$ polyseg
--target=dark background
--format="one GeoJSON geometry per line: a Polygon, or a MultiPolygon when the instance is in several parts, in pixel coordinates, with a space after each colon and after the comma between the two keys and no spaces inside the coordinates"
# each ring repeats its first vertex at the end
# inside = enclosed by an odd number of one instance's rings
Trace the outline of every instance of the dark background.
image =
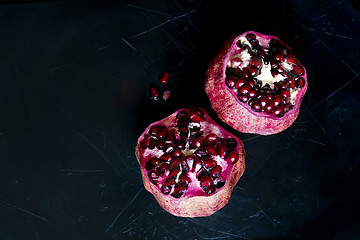
{"type": "Polygon", "coordinates": [[[162,0],[154,1],[137,0],[133,1],[80,1],[76,2],[8,1],[0,6],[0,240],[19,239],[246,239],[360,239],[359,205],[360,177],[359,125],[360,109],[359,89],[360,56],[360,17],[353,5],[359,1],[332,0],[274,1],[225,1],[162,0]],[[150,123],[165,117],[179,108],[201,106],[224,127],[241,138],[245,144],[247,167],[244,175],[235,188],[229,203],[214,215],[204,218],[183,218],[175,217],[162,210],[150,193],[144,189],[134,151],[137,138],[150,123]],[[211,107],[203,88],[205,73],[209,63],[227,37],[248,30],[253,30],[278,36],[291,47],[308,71],[309,87],[304,99],[299,117],[291,127],[278,135],[264,136],[238,133],[219,121],[211,107]],[[148,85],[156,82],[164,70],[170,73],[171,98],[167,101],[153,102],[149,100],[148,85]]]}

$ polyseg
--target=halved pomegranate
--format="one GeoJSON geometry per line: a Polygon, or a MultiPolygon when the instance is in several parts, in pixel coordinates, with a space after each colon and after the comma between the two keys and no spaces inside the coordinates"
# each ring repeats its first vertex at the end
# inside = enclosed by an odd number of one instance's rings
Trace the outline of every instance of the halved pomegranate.
{"type": "Polygon", "coordinates": [[[146,189],[152,193],[162,208],[175,216],[190,217],[209,216],[226,205],[234,187],[245,170],[245,153],[242,141],[222,128],[213,121],[203,109],[196,108],[192,109],[181,109],[166,118],[151,124],[138,139],[135,153],[140,165],[143,182],[146,189]]]}
{"type": "Polygon", "coordinates": [[[308,85],[307,80],[307,74],[304,67],[295,56],[291,49],[275,36],[267,35],[252,31],[248,31],[238,36],[231,37],[225,42],[223,47],[210,65],[206,75],[205,90],[214,109],[217,113],[220,119],[238,131],[246,133],[255,133],[265,135],[274,134],[282,131],[289,127],[296,119],[299,113],[300,106],[308,85]]]}

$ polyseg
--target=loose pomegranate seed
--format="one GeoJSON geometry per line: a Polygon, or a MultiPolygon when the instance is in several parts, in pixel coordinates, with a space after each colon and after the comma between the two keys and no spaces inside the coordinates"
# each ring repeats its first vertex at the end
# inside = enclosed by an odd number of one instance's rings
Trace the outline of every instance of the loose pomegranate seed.
{"type": "Polygon", "coordinates": [[[149,89],[150,97],[151,100],[158,100],[160,99],[161,95],[160,91],[158,87],[154,85],[151,85],[149,89]]]}
{"type": "Polygon", "coordinates": [[[164,72],[159,80],[160,83],[165,85],[166,84],[169,82],[169,78],[170,76],[168,72],[164,72]]]}
{"type": "Polygon", "coordinates": [[[163,97],[162,95],[163,100],[167,101],[170,97],[171,93],[170,90],[165,90],[163,93],[163,97]]]}
{"type": "Polygon", "coordinates": [[[232,163],[233,164],[237,162],[239,157],[238,153],[235,151],[231,151],[227,156],[225,160],[229,163],[232,163]]]}

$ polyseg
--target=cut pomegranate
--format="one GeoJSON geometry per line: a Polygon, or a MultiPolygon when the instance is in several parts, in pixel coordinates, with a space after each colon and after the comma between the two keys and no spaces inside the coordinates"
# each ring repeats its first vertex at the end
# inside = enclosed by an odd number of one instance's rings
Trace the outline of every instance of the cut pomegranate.
{"type": "Polygon", "coordinates": [[[210,65],[207,72],[205,84],[205,90],[214,109],[217,113],[221,120],[240,132],[251,133],[256,133],[264,135],[274,134],[282,131],[289,127],[296,119],[299,113],[300,106],[308,85],[307,80],[307,74],[305,69],[295,56],[289,47],[283,43],[280,39],[274,36],[266,35],[253,31],[249,31],[238,36],[232,37],[227,40],[217,56],[210,65]]]}
{"type": "Polygon", "coordinates": [[[152,124],[143,133],[138,140],[135,152],[140,165],[144,185],[147,190],[154,195],[160,206],[173,215],[185,217],[191,217],[208,216],[225,206],[229,200],[232,191],[245,169],[245,153],[242,141],[222,128],[213,121],[204,110],[196,108],[194,109],[181,109],[166,118],[152,124]]]}

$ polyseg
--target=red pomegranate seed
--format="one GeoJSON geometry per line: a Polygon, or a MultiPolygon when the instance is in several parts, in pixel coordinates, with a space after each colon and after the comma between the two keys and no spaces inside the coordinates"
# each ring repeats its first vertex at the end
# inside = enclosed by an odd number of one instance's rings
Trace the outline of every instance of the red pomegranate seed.
{"type": "Polygon", "coordinates": [[[162,95],[163,100],[167,101],[170,97],[171,93],[170,90],[165,90],[163,93],[163,97],[162,95]]]}
{"type": "Polygon", "coordinates": [[[173,197],[178,198],[179,198],[184,195],[184,194],[187,189],[187,187],[183,185],[179,184],[176,184],[173,189],[173,192],[171,194],[173,197]]]}
{"type": "Polygon", "coordinates": [[[260,106],[262,111],[263,110],[264,110],[266,106],[268,103],[268,99],[264,96],[265,97],[261,97],[259,100],[260,106]]]}
{"type": "Polygon", "coordinates": [[[259,73],[259,69],[257,67],[251,66],[249,66],[246,68],[250,76],[254,77],[258,75],[259,73]]]}
{"type": "Polygon", "coordinates": [[[305,81],[303,77],[300,77],[296,79],[295,83],[297,88],[301,88],[305,86],[305,81]]]}
{"type": "Polygon", "coordinates": [[[189,114],[189,119],[193,122],[200,122],[202,118],[201,114],[197,111],[191,111],[189,114]]]}
{"type": "Polygon", "coordinates": [[[183,184],[188,185],[191,181],[191,180],[185,173],[181,173],[179,177],[179,182],[183,184]]]}
{"type": "Polygon", "coordinates": [[[304,70],[302,66],[300,65],[295,65],[293,68],[293,70],[295,73],[296,74],[299,76],[303,75],[304,74],[304,70]]]}
{"type": "Polygon", "coordinates": [[[222,176],[218,176],[220,177],[214,179],[213,181],[214,185],[216,188],[220,188],[224,186],[225,184],[225,180],[222,176]]]}
{"type": "Polygon", "coordinates": [[[287,78],[287,81],[290,88],[295,88],[296,84],[295,86],[295,80],[292,78],[287,78]]]}
{"type": "Polygon", "coordinates": [[[234,88],[238,89],[239,88],[245,84],[246,83],[246,79],[244,78],[238,78],[235,83],[234,88]]]}
{"type": "Polygon", "coordinates": [[[216,164],[217,166],[217,162],[213,159],[209,158],[207,158],[203,160],[204,167],[208,169],[209,169],[215,166],[216,164]]]}
{"type": "Polygon", "coordinates": [[[277,106],[281,104],[282,100],[281,96],[277,95],[275,95],[273,99],[274,106],[277,106]]]}
{"type": "Polygon", "coordinates": [[[235,84],[237,80],[238,79],[236,79],[232,77],[226,77],[225,82],[225,83],[230,89],[234,89],[235,88],[235,84]]]}
{"type": "Polygon", "coordinates": [[[191,149],[193,149],[201,147],[204,143],[204,136],[202,135],[200,136],[191,136],[189,140],[190,148],[191,149]]]}
{"type": "Polygon", "coordinates": [[[248,97],[249,95],[249,98],[255,97],[257,93],[257,90],[254,88],[252,88],[249,92],[248,97]]]}
{"type": "Polygon", "coordinates": [[[152,157],[154,158],[150,158],[145,164],[145,169],[148,170],[148,171],[153,169],[161,163],[161,162],[158,158],[152,157]]]}
{"type": "Polygon", "coordinates": [[[221,145],[219,146],[218,147],[218,154],[221,158],[225,159],[226,154],[227,152],[227,148],[225,146],[221,145]]]}
{"type": "Polygon", "coordinates": [[[175,184],[175,179],[169,178],[162,184],[161,189],[161,190],[164,194],[168,194],[170,193],[172,188],[175,184]]]}
{"type": "Polygon", "coordinates": [[[157,126],[152,126],[149,131],[150,135],[154,136],[158,138],[164,138],[166,137],[168,132],[167,128],[162,126],[159,126],[155,125],[157,126]]]}
{"type": "Polygon", "coordinates": [[[256,40],[256,35],[253,33],[248,33],[247,35],[246,33],[246,38],[248,41],[255,40],[256,40]]]}
{"type": "Polygon", "coordinates": [[[169,77],[170,77],[169,73],[165,72],[164,72],[159,80],[160,83],[165,85],[166,84],[169,82],[169,77]]]}
{"type": "Polygon", "coordinates": [[[290,98],[291,95],[289,91],[285,89],[283,89],[280,93],[283,98],[290,98]]]}
{"type": "Polygon", "coordinates": [[[250,98],[246,95],[238,94],[237,96],[239,100],[243,102],[247,102],[249,99],[250,98]]]}
{"type": "Polygon", "coordinates": [[[208,145],[212,145],[212,144],[216,143],[216,142],[218,138],[216,134],[211,133],[211,134],[206,135],[205,139],[205,143],[208,145]]]}
{"type": "Polygon", "coordinates": [[[208,153],[208,154],[213,155],[218,155],[218,150],[216,146],[215,145],[211,145],[211,146],[206,147],[206,149],[208,153]]]}
{"type": "Polygon", "coordinates": [[[209,173],[215,178],[219,177],[221,173],[222,169],[221,166],[217,165],[215,167],[209,170],[209,173]]]}
{"type": "Polygon", "coordinates": [[[251,88],[251,86],[247,84],[244,85],[238,89],[238,94],[245,95],[247,95],[249,92],[251,88]]]}
{"type": "Polygon", "coordinates": [[[154,85],[151,85],[149,89],[150,95],[150,99],[153,100],[159,100],[161,95],[160,91],[158,87],[154,85]]]}
{"type": "Polygon", "coordinates": [[[254,57],[250,60],[249,65],[250,65],[257,68],[261,67],[262,63],[262,62],[261,58],[257,57],[254,57]]]}
{"type": "Polygon", "coordinates": [[[287,56],[287,63],[292,64],[290,65],[294,65],[298,63],[298,59],[294,56],[296,55],[290,54],[287,56]]]}
{"type": "Polygon", "coordinates": [[[277,53],[274,55],[274,59],[279,62],[283,62],[284,61],[284,57],[279,53],[277,53]]]}
{"type": "Polygon", "coordinates": [[[238,153],[235,151],[231,151],[227,156],[225,160],[229,163],[233,164],[237,162],[239,157],[238,153]]]}
{"type": "Polygon", "coordinates": [[[283,105],[279,105],[275,107],[273,112],[272,113],[274,116],[281,117],[284,115],[284,109],[283,105]]]}
{"type": "Polygon", "coordinates": [[[273,102],[269,102],[266,106],[264,111],[269,114],[272,112],[275,107],[274,103],[273,102]]]}
{"type": "Polygon", "coordinates": [[[176,166],[175,168],[170,169],[169,176],[167,177],[171,178],[175,177],[179,174],[180,170],[180,166],[176,166]]]}
{"type": "Polygon", "coordinates": [[[203,168],[203,164],[201,160],[197,158],[194,158],[193,167],[191,170],[191,172],[193,172],[197,173],[203,168]]]}
{"type": "Polygon", "coordinates": [[[201,176],[200,179],[199,178],[201,188],[209,188],[209,187],[213,186],[213,182],[211,177],[208,175],[205,174],[201,176]]]}
{"type": "Polygon", "coordinates": [[[250,100],[251,102],[251,107],[254,111],[258,112],[262,110],[261,109],[260,101],[256,99],[255,99],[252,101],[250,99],[249,103],[250,105],[250,100]]]}

